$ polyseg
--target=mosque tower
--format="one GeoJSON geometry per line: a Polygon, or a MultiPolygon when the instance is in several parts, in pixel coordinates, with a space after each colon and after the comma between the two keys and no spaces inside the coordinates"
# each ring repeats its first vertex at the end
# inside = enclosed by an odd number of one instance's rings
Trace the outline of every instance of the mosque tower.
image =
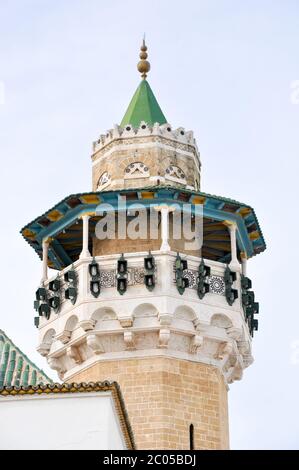
{"type": "Polygon", "coordinates": [[[22,234],[42,260],[42,279],[35,295],[36,323],[38,334],[38,350],[64,382],[117,381],[121,388],[138,449],[228,449],[229,441],[227,392],[231,383],[242,378],[243,370],[252,363],[252,336],[257,327],[258,304],[255,300],[250,280],[246,275],[247,260],[266,249],[265,243],[254,211],[249,205],[227,198],[200,192],[200,155],[193,133],[181,127],[174,129],[164,115],[147,80],[150,65],[147,59],[147,48],[143,40],[138,67],[142,79],[121,122],[96,139],[93,145],[92,162],[92,191],[68,196],[22,229],[22,234]],[[190,224],[193,239],[183,230],[190,224]],[[56,270],[49,276],[49,268],[56,270]],[[137,238],[143,229],[143,238],[137,238]],[[176,235],[179,228],[183,235],[176,235]]]}

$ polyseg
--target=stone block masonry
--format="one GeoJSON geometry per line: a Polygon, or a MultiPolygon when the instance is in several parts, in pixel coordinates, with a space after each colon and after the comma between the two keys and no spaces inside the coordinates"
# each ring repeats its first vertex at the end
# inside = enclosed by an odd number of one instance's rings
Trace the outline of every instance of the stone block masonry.
{"type": "Polygon", "coordinates": [[[67,382],[114,380],[118,382],[122,391],[138,449],[168,449],[186,450],[190,449],[190,437],[189,432],[190,424],[194,424],[194,443],[195,449],[228,449],[229,443],[227,397],[227,389],[221,372],[213,366],[173,358],[161,357],[153,357],[99,362],[69,378],[67,382]]]}

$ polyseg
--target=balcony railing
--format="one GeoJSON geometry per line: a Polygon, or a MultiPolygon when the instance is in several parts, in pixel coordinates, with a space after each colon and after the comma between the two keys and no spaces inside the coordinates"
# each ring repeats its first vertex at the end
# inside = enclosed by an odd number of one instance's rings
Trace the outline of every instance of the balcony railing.
{"type": "MultiPolygon", "coordinates": [[[[43,315],[42,322],[52,319],[52,312],[62,315],[82,302],[109,299],[116,296],[121,299],[117,290],[118,286],[117,265],[120,255],[110,255],[80,259],[54,276],[43,282],[42,288],[46,291],[44,299],[42,298],[35,303],[37,309],[45,302],[51,307],[47,314],[43,315]],[[100,292],[92,293],[91,286],[92,277],[89,271],[89,267],[93,261],[97,264],[99,273],[97,277],[99,284],[100,292]],[[53,298],[57,299],[56,304],[53,298]]],[[[149,253],[127,253],[124,257],[127,263],[126,282],[126,289],[125,296],[130,298],[138,295],[147,295],[151,296],[165,294],[178,294],[176,287],[177,282],[175,269],[176,253],[172,252],[166,253],[152,252],[155,261],[154,278],[154,287],[150,291],[146,290],[144,259],[149,253]]],[[[227,287],[225,279],[227,264],[209,260],[203,260],[205,265],[209,270],[209,274],[204,280],[209,287],[202,301],[227,304],[225,297],[227,287]]],[[[198,269],[202,259],[192,256],[188,256],[188,266],[182,271],[186,286],[183,296],[197,299],[199,273],[198,269]]],[[[236,273],[232,288],[237,292],[235,301],[230,304],[232,308],[239,309],[241,296],[240,273],[236,273]]]]}

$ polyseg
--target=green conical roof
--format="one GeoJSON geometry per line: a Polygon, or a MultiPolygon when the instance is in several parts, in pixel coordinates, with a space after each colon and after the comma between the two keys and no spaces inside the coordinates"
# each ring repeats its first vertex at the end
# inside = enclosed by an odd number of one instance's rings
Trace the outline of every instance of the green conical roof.
{"type": "Polygon", "coordinates": [[[158,103],[148,82],[144,79],[142,80],[135,93],[123,118],[121,122],[121,127],[125,127],[126,125],[131,124],[135,128],[139,128],[141,121],[145,121],[149,125],[151,126],[155,123],[164,124],[167,122],[165,117],[158,103]]]}

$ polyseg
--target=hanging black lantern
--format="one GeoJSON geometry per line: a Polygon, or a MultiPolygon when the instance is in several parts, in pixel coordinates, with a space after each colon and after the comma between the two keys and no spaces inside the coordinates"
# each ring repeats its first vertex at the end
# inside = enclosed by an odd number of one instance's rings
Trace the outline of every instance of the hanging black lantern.
{"type": "Polygon", "coordinates": [[[178,253],[175,261],[175,270],[182,270],[182,261],[178,253]]]}
{"type": "Polygon", "coordinates": [[[49,299],[50,308],[51,307],[56,313],[59,310],[60,306],[60,297],[58,296],[54,296],[49,299]]]}
{"type": "Polygon", "coordinates": [[[205,278],[209,276],[210,276],[211,268],[208,266],[206,266],[203,260],[204,259],[202,259],[198,269],[198,273],[201,277],[205,278]]]}
{"type": "Polygon", "coordinates": [[[64,280],[69,283],[74,284],[76,284],[77,278],[76,271],[74,270],[68,270],[64,275],[64,280]]]}
{"type": "Polygon", "coordinates": [[[144,269],[147,271],[154,271],[155,267],[155,260],[153,256],[152,256],[150,252],[148,256],[144,258],[144,269]]]}
{"type": "Polygon", "coordinates": [[[95,260],[95,258],[93,258],[92,263],[89,264],[89,273],[92,278],[96,278],[100,276],[100,272],[98,263],[95,260]]]}
{"type": "Polygon", "coordinates": [[[145,274],[144,277],[144,282],[148,290],[151,291],[154,289],[155,285],[155,276],[152,272],[151,274],[145,274]]]}
{"type": "Polygon", "coordinates": [[[65,299],[66,299],[70,300],[73,305],[76,303],[78,291],[77,288],[77,275],[76,271],[72,268],[71,270],[67,271],[64,275],[64,281],[68,283],[68,287],[65,290],[65,299]]]}
{"type": "Polygon", "coordinates": [[[92,261],[89,265],[89,273],[91,277],[90,286],[90,291],[92,295],[96,298],[99,296],[100,292],[100,271],[98,263],[94,260],[96,259],[94,257],[92,261]]]}
{"type": "Polygon", "coordinates": [[[68,287],[65,291],[65,298],[69,300],[70,300],[73,305],[76,303],[77,297],[77,288],[75,287],[68,287]]]}
{"type": "Polygon", "coordinates": [[[224,274],[225,290],[225,295],[227,302],[230,306],[232,306],[234,302],[238,297],[238,293],[237,289],[232,288],[232,286],[237,277],[235,272],[231,271],[229,267],[227,265],[227,267],[224,274]]]}
{"type": "Polygon", "coordinates": [[[253,332],[258,329],[258,320],[254,319],[254,315],[259,313],[259,303],[255,301],[255,296],[254,291],[249,291],[252,287],[252,283],[250,279],[244,276],[241,276],[242,301],[242,305],[244,310],[245,318],[246,322],[247,322],[250,333],[253,337],[253,332]]]}
{"type": "Polygon", "coordinates": [[[127,288],[127,278],[125,276],[119,275],[118,274],[117,281],[117,289],[120,294],[121,295],[122,295],[126,292],[127,288]]]}
{"type": "Polygon", "coordinates": [[[117,264],[117,270],[118,274],[123,274],[127,273],[127,261],[122,254],[120,258],[118,259],[117,264]]]}
{"type": "Polygon", "coordinates": [[[144,277],[144,283],[148,290],[151,291],[154,289],[155,285],[155,273],[154,275],[155,269],[155,260],[153,256],[152,256],[150,251],[148,256],[144,258],[144,268],[145,272],[144,277]]]}
{"type": "Polygon", "coordinates": [[[51,311],[50,307],[48,303],[43,303],[39,305],[38,311],[40,316],[44,316],[47,320],[50,318],[51,311]]]}
{"type": "Polygon", "coordinates": [[[99,296],[100,292],[100,281],[98,280],[93,280],[91,281],[90,282],[90,290],[93,296],[96,298],[99,296]]]}
{"type": "Polygon", "coordinates": [[[128,265],[127,260],[125,260],[123,253],[119,259],[118,258],[117,265],[117,289],[121,296],[122,295],[126,292],[128,283],[127,276],[128,278],[128,265]]]}
{"type": "Polygon", "coordinates": [[[39,326],[39,321],[40,321],[39,317],[34,317],[34,324],[37,329],[39,326]]]}
{"type": "Polygon", "coordinates": [[[187,270],[188,268],[188,264],[187,260],[183,259],[181,261],[182,270],[187,270]]]}
{"type": "Polygon", "coordinates": [[[248,277],[242,276],[241,279],[241,285],[242,289],[247,290],[251,289],[252,287],[252,282],[248,277]]]}
{"type": "Polygon", "coordinates": [[[232,306],[234,302],[238,297],[238,292],[237,290],[232,288],[229,286],[228,286],[225,291],[225,294],[227,302],[230,306],[232,306]]]}
{"type": "Polygon", "coordinates": [[[254,333],[254,331],[258,331],[258,320],[253,318],[253,316],[252,316],[249,321],[248,323],[249,331],[252,337],[253,337],[254,333]]]}
{"type": "Polygon", "coordinates": [[[257,302],[253,302],[253,303],[246,307],[245,310],[245,314],[247,320],[249,317],[259,313],[259,303],[257,302]]]}
{"type": "Polygon", "coordinates": [[[184,270],[188,269],[188,265],[187,260],[183,260],[180,256],[178,252],[177,255],[175,262],[175,274],[176,284],[178,292],[182,295],[187,287],[189,287],[189,280],[188,278],[184,276],[184,270]]]}
{"type": "Polygon", "coordinates": [[[210,286],[208,282],[206,282],[206,278],[211,275],[210,274],[210,267],[205,265],[204,261],[202,260],[199,266],[198,271],[198,279],[197,288],[198,298],[203,299],[206,293],[208,293],[210,289],[210,286]]]}
{"type": "Polygon", "coordinates": [[[252,333],[253,335],[253,330],[258,331],[258,321],[257,319],[253,319],[252,326],[252,333]]]}
{"type": "Polygon", "coordinates": [[[60,279],[56,279],[52,281],[49,284],[49,290],[54,291],[52,292],[57,292],[59,291],[61,287],[61,283],[60,279]]]}
{"type": "Polygon", "coordinates": [[[259,312],[259,304],[258,302],[254,302],[253,304],[254,314],[258,314],[259,312]]]}
{"type": "Polygon", "coordinates": [[[227,267],[224,274],[224,280],[226,285],[231,285],[236,281],[237,275],[236,277],[236,272],[231,271],[228,266],[227,267]]]}
{"type": "Polygon", "coordinates": [[[182,271],[188,269],[188,264],[187,260],[182,259],[179,255],[179,253],[177,253],[177,255],[175,263],[175,268],[176,270],[180,270],[182,271]]]}
{"type": "Polygon", "coordinates": [[[36,294],[36,300],[39,301],[46,301],[47,299],[47,290],[43,287],[41,287],[37,289],[36,294]]]}
{"type": "Polygon", "coordinates": [[[207,292],[208,293],[210,291],[210,287],[209,283],[203,281],[205,280],[202,279],[198,279],[197,290],[198,297],[201,299],[203,299],[207,292]]]}

